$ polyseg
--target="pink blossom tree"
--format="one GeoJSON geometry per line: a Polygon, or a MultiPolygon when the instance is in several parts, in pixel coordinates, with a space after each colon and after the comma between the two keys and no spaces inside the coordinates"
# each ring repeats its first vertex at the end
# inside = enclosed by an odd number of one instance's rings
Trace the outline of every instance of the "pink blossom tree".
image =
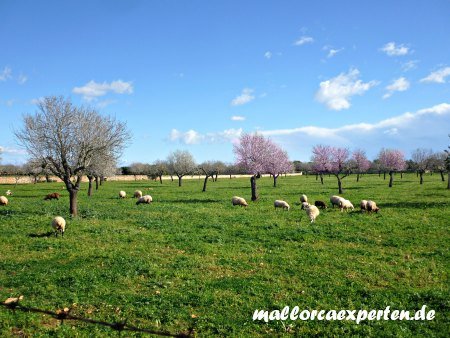
{"type": "Polygon", "coordinates": [[[404,158],[404,154],[399,150],[395,149],[386,149],[382,148],[378,156],[379,161],[383,169],[388,172],[390,176],[389,187],[392,187],[393,183],[393,176],[396,171],[400,171],[405,169],[406,163],[404,158]]]}
{"type": "Polygon", "coordinates": [[[357,172],[357,182],[359,182],[360,174],[365,172],[370,168],[371,164],[369,160],[367,158],[364,150],[360,149],[357,149],[353,151],[352,158],[355,164],[355,169],[357,172]]]}
{"type": "Polygon", "coordinates": [[[330,169],[331,157],[332,147],[323,145],[317,145],[313,147],[312,152],[313,154],[311,159],[312,163],[312,168],[316,173],[316,179],[317,177],[317,173],[320,177],[321,182],[323,185],[323,174],[329,172],[331,168],[330,169]]]}
{"type": "Polygon", "coordinates": [[[265,166],[265,171],[273,176],[273,186],[276,187],[277,179],[280,174],[286,173],[292,171],[292,164],[289,159],[287,152],[282,149],[276,144],[271,142],[269,151],[270,153],[267,162],[265,166]]]}

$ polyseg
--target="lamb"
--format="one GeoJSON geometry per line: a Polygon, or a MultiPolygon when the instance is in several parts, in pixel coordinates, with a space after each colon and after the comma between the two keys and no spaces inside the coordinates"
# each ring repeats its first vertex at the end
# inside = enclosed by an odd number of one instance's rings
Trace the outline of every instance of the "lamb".
{"type": "Polygon", "coordinates": [[[5,206],[8,204],[8,199],[4,196],[0,196],[0,205],[5,206]]]}
{"type": "Polygon", "coordinates": [[[152,197],[149,195],[145,195],[143,196],[138,198],[138,202],[137,200],[136,205],[138,205],[142,203],[149,204],[152,202],[152,197]]]}
{"type": "Polygon", "coordinates": [[[12,196],[12,194],[11,190],[7,190],[6,193],[7,196],[12,196]]]}
{"type": "Polygon", "coordinates": [[[44,200],[48,200],[55,199],[59,200],[60,196],[60,194],[55,192],[50,194],[49,194],[45,196],[44,200]]]}
{"type": "Polygon", "coordinates": [[[302,202],[301,210],[305,210],[306,207],[310,205],[309,204],[308,202],[302,202]]]}
{"type": "Polygon", "coordinates": [[[277,208],[282,208],[288,211],[290,210],[290,207],[288,203],[282,200],[275,200],[274,203],[275,210],[277,208]]]}
{"type": "Polygon", "coordinates": [[[143,196],[142,191],[138,190],[137,189],[134,193],[134,198],[141,198],[143,196]]]}
{"type": "Polygon", "coordinates": [[[377,212],[381,209],[378,207],[377,207],[376,203],[373,201],[369,200],[368,202],[367,200],[367,210],[368,212],[372,212],[372,211],[376,213],[379,213],[377,212]]]}
{"type": "Polygon", "coordinates": [[[335,195],[330,197],[330,204],[331,202],[333,209],[335,205],[339,206],[341,200],[343,200],[343,198],[339,196],[335,195]]]}
{"type": "Polygon", "coordinates": [[[313,221],[314,222],[317,217],[320,213],[319,209],[314,205],[307,205],[309,206],[305,207],[305,211],[308,217],[310,218],[312,224],[313,221]]]}
{"type": "Polygon", "coordinates": [[[339,206],[342,213],[345,208],[346,210],[346,211],[351,208],[353,211],[354,209],[354,207],[350,201],[342,198],[340,201],[339,206]]]}
{"type": "Polygon", "coordinates": [[[126,192],[124,191],[119,191],[119,198],[123,198],[122,199],[126,197],[126,192]]]}
{"type": "Polygon", "coordinates": [[[319,208],[319,207],[323,209],[327,209],[327,206],[325,202],[318,200],[316,200],[314,205],[319,208]]]}
{"type": "Polygon", "coordinates": [[[55,235],[57,238],[58,232],[62,235],[60,236],[64,236],[65,226],[66,226],[66,222],[63,217],[57,216],[52,220],[51,224],[55,232],[55,235]]]}
{"type": "Polygon", "coordinates": [[[308,202],[307,196],[304,194],[300,196],[300,201],[301,203],[306,202],[308,202]]]}
{"type": "Polygon", "coordinates": [[[361,212],[363,212],[367,210],[367,202],[369,201],[365,200],[361,200],[360,205],[361,212]]]}
{"type": "Polygon", "coordinates": [[[248,205],[248,204],[244,198],[236,196],[233,196],[232,199],[232,204],[233,206],[237,205],[247,207],[248,205]]]}

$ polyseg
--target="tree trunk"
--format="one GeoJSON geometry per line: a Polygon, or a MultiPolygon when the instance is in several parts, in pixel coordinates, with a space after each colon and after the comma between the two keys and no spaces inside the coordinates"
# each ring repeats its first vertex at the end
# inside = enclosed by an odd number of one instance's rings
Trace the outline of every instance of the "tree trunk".
{"type": "Polygon", "coordinates": [[[442,169],[440,172],[442,182],[446,182],[445,181],[444,175],[442,169]]]}
{"type": "Polygon", "coordinates": [[[78,190],[75,188],[71,188],[69,189],[70,205],[70,212],[71,216],[77,216],[77,196],[78,190]]]}
{"type": "MultiPolygon", "coordinates": [[[[207,175],[206,174],[203,186],[203,188],[202,192],[206,192],[207,181],[208,181],[209,176],[207,175]]],[[[212,179],[214,180],[214,178],[212,175],[212,179]]]]}
{"type": "Polygon", "coordinates": [[[393,171],[390,171],[389,174],[390,178],[389,183],[389,187],[392,187],[393,183],[393,173],[394,175],[393,171]]]}
{"type": "Polygon", "coordinates": [[[382,173],[384,174],[384,180],[386,180],[386,172],[382,173]]]}
{"type": "Polygon", "coordinates": [[[258,198],[257,192],[256,179],[256,175],[254,175],[250,178],[251,184],[251,191],[252,195],[251,199],[252,201],[256,201],[258,198]]]}
{"type": "Polygon", "coordinates": [[[89,197],[92,196],[92,190],[93,176],[88,176],[89,185],[88,188],[88,192],[87,194],[89,197]]]}
{"type": "Polygon", "coordinates": [[[50,182],[50,177],[47,173],[45,176],[47,184],[48,183],[50,182]]]}
{"type": "Polygon", "coordinates": [[[215,175],[215,180],[213,181],[217,182],[218,178],[218,171],[215,175]]]}
{"type": "Polygon", "coordinates": [[[173,175],[170,175],[172,183],[174,180],[173,175]]]}
{"type": "Polygon", "coordinates": [[[96,188],[97,191],[99,187],[99,178],[97,175],[95,178],[96,188]]]}
{"type": "Polygon", "coordinates": [[[160,183],[161,185],[162,183],[162,175],[157,176],[159,177],[160,183]]]}
{"type": "Polygon", "coordinates": [[[324,175],[320,174],[320,178],[322,186],[324,184],[323,181],[323,176],[324,175]]]}
{"type": "Polygon", "coordinates": [[[277,179],[279,175],[280,174],[276,175],[273,175],[273,182],[274,182],[273,186],[276,187],[277,179]]]}
{"type": "Polygon", "coordinates": [[[401,178],[402,180],[403,176],[403,172],[400,172],[401,178]]]}
{"type": "Polygon", "coordinates": [[[318,176],[319,176],[317,172],[316,174],[316,182],[318,180],[318,176]]]}
{"type": "Polygon", "coordinates": [[[180,188],[182,185],[182,176],[178,176],[178,184],[180,188]]]}
{"type": "Polygon", "coordinates": [[[423,184],[423,172],[421,171],[419,175],[420,175],[420,184],[423,184]]]}
{"type": "Polygon", "coordinates": [[[100,176],[100,185],[101,187],[104,181],[104,176],[100,176]]]}
{"type": "Polygon", "coordinates": [[[360,175],[361,174],[357,173],[357,180],[355,181],[359,182],[360,175]]]}
{"type": "Polygon", "coordinates": [[[342,182],[340,177],[338,176],[336,176],[338,181],[338,184],[339,194],[343,194],[342,186],[342,182]]]}
{"type": "Polygon", "coordinates": [[[232,178],[232,174],[228,175],[231,176],[229,178],[231,179],[232,178]]]}

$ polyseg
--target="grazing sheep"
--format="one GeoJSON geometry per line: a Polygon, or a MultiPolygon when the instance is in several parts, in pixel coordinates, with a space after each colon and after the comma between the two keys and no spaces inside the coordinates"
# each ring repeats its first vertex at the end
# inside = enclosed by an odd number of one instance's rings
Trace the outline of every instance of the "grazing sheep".
{"type": "Polygon", "coordinates": [[[317,217],[320,213],[319,209],[314,205],[307,205],[309,206],[305,207],[305,211],[308,217],[310,218],[312,224],[313,221],[314,222],[317,217]]]}
{"type": "Polygon", "coordinates": [[[340,205],[340,201],[344,199],[343,198],[339,196],[335,195],[330,197],[330,204],[331,202],[333,209],[335,205],[339,206],[340,205]]]}
{"type": "Polygon", "coordinates": [[[306,207],[310,205],[309,204],[308,202],[302,202],[301,210],[305,210],[306,207]]]}
{"type": "Polygon", "coordinates": [[[126,197],[126,192],[124,191],[119,191],[119,198],[123,198],[122,199],[126,197]]]}
{"type": "Polygon", "coordinates": [[[150,204],[152,201],[152,197],[149,195],[145,195],[141,197],[140,196],[137,202],[136,201],[136,205],[138,205],[142,203],[146,204],[150,204]]]}
{"type": "Polygon", "coordinates": [[[323,201],[318,200],[317,202],[316,200],[314,205],[319,208],[319,207],[323,209],[327,209],[327,206],[325,202],[323,201]]]}
{"type": "Polygon", "coordinates": [[[308,202],[307,196],[304,194],[300,196],[300,201],[301,203],[306,202],[308,202]]]}
{"type": "Polygon", "coordinates": [[[348,200],[342,198],[340,201],[339,206],[342,213],[345,208],[346,210],[346,211],[351,208],[353,211],[354,209],[354,207],[352,203],[348,200]]]}
{"type": "Polygon", "coordinates": [[[0,196],[0,205],[2,205],[6,206],[8,203],[8,199],[4,196],[0,196]]]}
{"type": "Polygon", "coordinates": [[[138,190],[137,189],[134,193],[134,198],[139,198],[143,196],[142,191],[138,190]]]}
{"type": "Polygon", "coordinates": [[[59,200],[60,196],[60,194],[55,192],[50,194],[49,194],[45,196],[44,200],[48,200],[55,199],[59,200]]]}
{"type": "Polygon", "coordinates": [[[369,201],[365,200],[361,200],[360,205],[361,212],[367,211],[367,202],[369,201]]]}
{"type": "Polygon", "coordinates": [[[237,205],[247,207],[248,205],[248,204],[244,198],[236,196],[233,196],[232,199],[232,204],[233,206],[237,205]]]}
{"type": "Polygon", "coordinates": [[[367,200],[367,210],[368,212],[372,212],[372,211],[376,213],[379,213],[377,212],[381,209],[378,207],[377,207],[376,203],[373,201],[369,200],[368,202],[367,200]]]}
{"type": "Polygon", "coordinates": [[[66,222],[63,217],[58,216],[53,219],[51,224],[55,232],[55,235],[57,238],[58,232],[63,236],[64,234],[66,223],[66,222]]]}
{"type": "Polygon", "coordinates": [[[290,207],[288,203],[282,200],[275,200],[274,203],[275,210],[277,208],[282,208],[289,211],[290,209],[290,207]]]}
{"type": "Polygon", "coordinates": [[[12,194],[11,190],[7,190],[6,193],[7,196],[12,196],[12,194]]]}

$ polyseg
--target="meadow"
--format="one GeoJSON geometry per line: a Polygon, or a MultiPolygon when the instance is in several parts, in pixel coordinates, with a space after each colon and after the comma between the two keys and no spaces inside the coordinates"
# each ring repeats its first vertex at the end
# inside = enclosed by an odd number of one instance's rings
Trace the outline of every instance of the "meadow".
{"type": "MultiPolygon", "coordinates": [[[[203,179],[184,180],[182,188],[172,181],[157,182],[149,181],[105,182],[91,197],[87,197],[87,185],[83,184],[78,199],[79,217],[71,220],[68,214],[69,198],[61,183],[44,183],[17,185],[0,185],[0,195],[10,188],[14,192],[9,205],[0,209],[0,301],[23,294],[22,306],[54,311],[68,307],[71,315],[111,323],[124,322],[137,327],[176,335],[190,332],[200,337],[221,336],[401,336],[447,337],[450,331],[449,318],[449,258],[450,192],[437,174],[425,176],[425,183],[419,186],[416,174],[404,174],[402,179],[397,175],[392,189],[379,175],[364,175],[358,183],[355,176],[344,178],[344,197],[354,202],[355,210],[348,213],[329,208],[321,213],[312,225],[300,207],[299,196],[304,193],[310,201],[323,200],[329,204],[329,196],[337,193],[336,178],[325,176],[323,185],[313,176],[281,177],[275,189],[270,178],[262,178],[257,181],[260,198],[257,202],[250,202],[250,183],[248,178],[224,179],[208,183],[207,192],[201,192],[203,179]],[[424,305],[436,311],[435,319],[430,321],[364,321],[358,324],[352,321],[252,321],[254,309],[272,310],[298,306],[301,310],[386,309],[418,310],[424,305]],[[49,223],[55,215],[62,215],[68,223],[64,237],[54,237],[49,223]],[[363,214],[358,210],[360,199],[373,199],[382,210],[377,214],[363,214]],[[131,195],[137,188],[153,196],[153,205],[137,205],[131,195]],[[250,204],[248,208],[232,207],[232,195],[244,196],[250,204]],[[274,199],[283,199],[290,203],[291,211],[273,210],[274,199]],[[62,193],[61,200],[44,201],[43,196],[54,191],[62,193]],[[118,199],[118,190],[125,190],[129,197],[123,200],[118,199]]],[[[0,308],[0,336],[118,336],[117,332],[106,326],[71,320],[62,321],[41,313],[0,308]]],[[[140,336],[145,334],[129,331],[125,336],[140,336]]]]}

